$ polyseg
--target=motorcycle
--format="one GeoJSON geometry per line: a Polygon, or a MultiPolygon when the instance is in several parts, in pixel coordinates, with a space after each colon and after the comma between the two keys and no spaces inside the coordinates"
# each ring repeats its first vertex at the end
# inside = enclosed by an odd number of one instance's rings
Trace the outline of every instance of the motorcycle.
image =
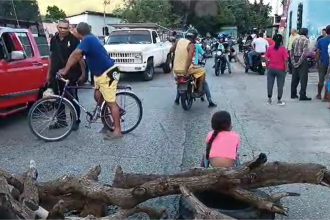
{"type": "Polygon", "coordinates": [[[258,54],[253,56],[252,61],[252,66],[250,66],[248,56],[248,54],[251,50],[244,48],[244,53],[243,57],[246,68],[245,66],[245,73],[248,73],[249,70],[259,73],[259,75],[264,75],[266,70],[266,60],[265,55],[264,53],[258,54]]]}
{"type": "MultiPolygon", "coordinates": [[[[197,91],[196,79],[193,76],[189,75],[185,75],[181,76],[178,76],[176,80],[177,82],[177,90],[180,95],[180,101],[183,109],[187,111],[188,110],[192,107],[193,102],[196,101],[197,97],[196,99],[195,95],[197,91]]],[[[204,57],[203,60],[199,61],[199,65],[203,67],[204,67],[206,63],[206,59],[204,57]]]]}
{"type": "Polygon", "coordinates": [[[205,52],[205,55],[208,57],[212,57],[212,43],[210,41],[206,41],[208,40],[208,38],[204,38],[203,40],[202,38],[202,48],[205,52]]]}
{"type": "Polygon", "coordinates": [[[215,56],[216,57],[215,62],[215,67],[214,65],[215,71],[215,75],[218,76],[219,76],[221,71],[221,74],[224,74],[226,67],[227,63],[226,61],[226,57],[222,50],[217,50],[215,56]]]}

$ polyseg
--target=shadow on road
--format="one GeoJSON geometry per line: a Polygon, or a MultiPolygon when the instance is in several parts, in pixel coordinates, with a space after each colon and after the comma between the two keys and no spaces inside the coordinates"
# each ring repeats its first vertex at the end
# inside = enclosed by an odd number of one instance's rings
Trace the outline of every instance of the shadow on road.
{"type": "Polygon", "coordinates": [[[27,118],[28,110],[27,110],[20,112],[6,117],[0,118],[0,129],[5,129],[7,127],[12,125],[16,123],[20,123],[27,118]]]}

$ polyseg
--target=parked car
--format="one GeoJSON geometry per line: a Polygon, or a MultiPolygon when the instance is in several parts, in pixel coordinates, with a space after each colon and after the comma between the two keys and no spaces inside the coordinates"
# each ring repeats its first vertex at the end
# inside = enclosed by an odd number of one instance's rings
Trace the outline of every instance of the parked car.
{"type": "Polygon", "coordinates": [[[39,49],[34,37],[30,31],[26,29],[16,29],[0,27],[0,117],[6,116],[26,109],[32,103],[38,100],[42,96],[43,88],[46,82],[48,66],[48,56],[41,56],[39,49]]]}
{"type": "Polygon", "coordinates": [[[172,69],[172,57],[170,53],[170,48],[172,47],[172,43],[167,40],[168,36],[161,37],[155,29],[146,25],[145,28],[142,24],[136,25],[122,24],[125,26],[122,29],[118,29],[111,32],[107,41],[104,46],[111,57],[115,60],[119,70],[122,72],[135,73],[141,73],[144,80],[148,81],[153,79],[155,72],[154,67],[163,67],[164,73],[170,73],[172,69]]]}

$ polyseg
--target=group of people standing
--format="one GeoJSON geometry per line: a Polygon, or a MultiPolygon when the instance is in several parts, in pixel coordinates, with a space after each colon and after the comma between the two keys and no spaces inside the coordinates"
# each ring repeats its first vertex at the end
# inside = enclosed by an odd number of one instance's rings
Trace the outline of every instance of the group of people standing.
{"type": "MultiPolygon", "coordinates": [[[[267,104],[272,104],[272,95],[275,79],[277,80],[278,94],[278,105],[285,105],[284,101],[281,101],[286,74],[288,72],[292,73],[291,90],[291,99],[299,99],[301,101],[309,101],[313,98],[308,97],[306,92],[308,81],[308,77],[309,67],[307,57],[310,50],[310,41],[308,37],[308,28],[302,28],[298,34],[297,29],[292,29],[290,37],[286,48],[283,44],[283,36],[279,34],[274,35],[273,39],[275,44],[270,46],[267,50],[266,55],[268,69],[267,78],[267,85],[268,99],[267,104]],[[297,88],[300,82],[300,91],[298,97],[297,88]]],[[[319,74],[319,78],[318,89],[316,98],[319,99],[327,100],[327,93],[330,89],[329,79],[328,75],[329,59],[330,29],[330,25],[322,30],[322,35],[317,39],[316,46],[316,63],[319,74]],[[321,95],[324,85],[325,80],[327,80],[327,84],[325,87],[325,91],[323,99],[321,95]]]]}

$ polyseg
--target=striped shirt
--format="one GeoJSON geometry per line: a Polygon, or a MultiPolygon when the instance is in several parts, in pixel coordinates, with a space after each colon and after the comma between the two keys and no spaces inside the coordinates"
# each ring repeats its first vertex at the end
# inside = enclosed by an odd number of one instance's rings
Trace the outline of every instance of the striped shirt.
{"type": "Polygon", "coordinates": [[[291,60],[292,63],[295,68],[299,67],[307,55],[309,43],[309,39],[306,36],[302,35],[300,37],[293,41],[292,48],[290,52],[291,60]],[[300,57],[300,58],[297,63],[295,60],[295,57],[300,57]]]}

